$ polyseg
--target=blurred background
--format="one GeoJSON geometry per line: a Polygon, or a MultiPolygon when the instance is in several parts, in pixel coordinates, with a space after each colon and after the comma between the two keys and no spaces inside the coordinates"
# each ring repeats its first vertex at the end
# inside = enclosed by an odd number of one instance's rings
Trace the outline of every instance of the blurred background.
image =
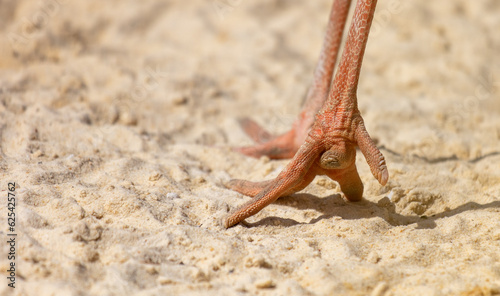
{"type": "MultiPolygon", "coordinates": [[[[259,115],[256,119],[277,134],[286,130],[294,120],[309,85],[322,40],[331,1],[304,3],[297,1],[140,1],[24,1],[2,0],[1,4],[0,75],[4,108],[15,110],[33,109],[35,105],[57,112],[52,124],[75,116],[91,126],[80,132],[107,133],[94,128],[112,125],[132,126],[138,131],[155,137],[160,145],[179,142],[210,145],[250,143],[235,125],[235,119],[242,116],[259,115]]],[[[415,154],[429,158],[452,156],[468,159],[490,153],[497,144],[498,130],[496,118],[499,111],[498,88],[500,79],[498,57],[500,39],[495,32],[499,25],[500,4],[495,0],[468,1],[435,1],[431,3],[392,0],[379,1],[365,58],[359,89],[359,105],[368,122],[367,126],[383,145],[402,154],[415,154]]]]}

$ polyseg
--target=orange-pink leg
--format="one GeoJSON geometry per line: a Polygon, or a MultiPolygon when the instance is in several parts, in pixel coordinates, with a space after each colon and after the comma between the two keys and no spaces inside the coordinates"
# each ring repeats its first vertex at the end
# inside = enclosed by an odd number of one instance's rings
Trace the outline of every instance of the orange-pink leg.
{"type": "Polygon", "coordinates": [[[363,185],[356,168],[354,162],[349,168],[342,170],[331,170],[325,171],[325,174],[333,180],[338,182],[341,190],[344,194],[347,199],[352,202],[358,201],[362,199],[363,189],[363,185]]]}
{"type": "Polygon", "coordinates": [[[258,144],[253,146],[232,148],[234,150],[249,156],[258,158],[265,155],[272,159],[285,159],[292,158],[300,145],[295,144],[297,136],[294,128],[286,133],[276,137],[271,136],[272,140],[265,142],[265,139],[269,139],[269,133],[261,128],[258,124],[249,119],[245,119],[246,123],[244,124],[247,126],[242,126],[246,133],[250,135],[258,144]]]}
{"type": "Polygon", "coordinates": [[[231,212],[227,216],[223,218],[223,224],[226,228],[230,227],[255,214],[271,203],[278,199],[279,197],[290,194],[295,189],[300,190],[308,185],[315,176],[310,174],[309,170],[316,160],[321,152],[321,148],[316,145],[310,146],[305,143],[294,158],[278,176],[274,179],[269,181],[253,183],[241,183],[238,181],[231,181],[228,185],[233,185],[235,190],[242,192],[254,193],[256,189],[261,189],[257,195],[252,199],[231,212]]]}
{"type": "Polygon", "coordinates": [[[304,141],[310,128],[314,121],[314,116],[322,106],[328,95],[335,65],[338,54],[351,0],[335,0],[330,15],[325,37],[318,62],[314,74],[313,83],[309,90],[303,107],[298,118],[293,125],[290,131],[279,136],[274,136],[251,119],[247,118],[240,119],[240,124],[245,132],[257,143],[257,145],[246,147],[238,147],[233,150],[254,157],[268,156],[272,159],[285,159],[292,158],[304,141]]]}
{"type": "MultiPolygon", "coordinates": [[[[233,179],[224,185],[228,188],[248,196],[254,197],[267,187],[269,186],[273,186],[277,179],[273,179],[265,181],[258,182],[254,182],[245,180],[237,179],[233,179]]],[[[279,197],[289,195],[294,193],[300,191],[309,185],[313,180],[317,174],[314,170],[310,169],[301,179],[295,186],[290,188],[288,191],[284,191],[279,197]]]]}
{"type": "Polygon", "coordinates": [[[274,179],[265,181],[258,182],[254,182],[245,180],[237,179],[233,179],[231,180],[225,184],[226,187],[233,190],[245,195],[253,197],[255,196],[264,189],[268,186],[274,182],[274,179]]]}
{"type": "Polygon", "coordinates": [[[257,183],[242,181],[230,181],[229,187],[255,197],[227,215],[223,221],[225,227],[230,227],[255,214],[281,196],[301,190],[310,183],[316,174],[325,174],[339,183],[346,197],[351,201],[356,201],[362,199],[363,185],[355,167],[355,148],[357,144],[365,157],[372,173],[381,185],[385,185],[389,177],[384,157],[377,148],[367,132],[357,106],[356,92],[362,60],[368,37],[369,31],[376,5],[377,0],[358,0],[355,12],[338,71],[329,92],[328,98],[319,111],[304,144],[300,148],[285,169],[273,180],[257,183]]]}

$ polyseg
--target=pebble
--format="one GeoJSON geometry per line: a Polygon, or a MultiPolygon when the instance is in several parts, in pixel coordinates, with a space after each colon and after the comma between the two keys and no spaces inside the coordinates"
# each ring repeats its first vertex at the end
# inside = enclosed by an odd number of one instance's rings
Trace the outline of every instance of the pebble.
{"type": "Polygon", "coordinates": [[[148,181],[158,181],[161,177],[162,175],[159,173],[153,173],[155,174],[150,175],[148,179],[150,180],[148,181]]]}
{"type": "Polygon", "coordinates": [[[181,197],[176,193],[170,192],[168,193],[166,194],[168,195],[166,195],[168,199],[176,199],[181,197]]]}
{"type": "Polygon", "coordinates": [[[259,289],[272,288],[275,286],[273,282],[270,278],[265,278],[267,279],[262,279],[255,281],[255,287],[259,289]]]}

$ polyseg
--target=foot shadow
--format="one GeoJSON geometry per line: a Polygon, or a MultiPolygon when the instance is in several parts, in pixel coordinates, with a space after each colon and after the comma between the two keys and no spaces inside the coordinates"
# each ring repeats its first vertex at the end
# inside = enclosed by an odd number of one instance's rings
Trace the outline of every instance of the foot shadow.
{"type": "Polygon", "coordinates": [[[278,225],[286,227],[290,227],[300,224],[314,224],[322,220],[337,217],[347,220],[368,219],[366,218],[380,217],[393,226],[417,224],[417,229],[432,229],[437,226],[436,220],[457,215],[464,212],[492,208],[500,208],[500,201],[495,201],[485,204],[481,204],[474,202],[468,202],[453,209],[447,210],[431,216],[404,215],[397,213],[395,204],[390,201],[387,196],[375,203],[364,199],[358,202],[349,202],[342,198],[340,194],[335,194],[322,198],[311,194],[303,193],[299,193],[279,198],[275,204],[291,207],[300,210],[314,210],[323,214],[307,223],[299,222],[291,218],[268,217],[253,223],[245,223],[248,227],[265,226],[273,226],[278,225]]]}

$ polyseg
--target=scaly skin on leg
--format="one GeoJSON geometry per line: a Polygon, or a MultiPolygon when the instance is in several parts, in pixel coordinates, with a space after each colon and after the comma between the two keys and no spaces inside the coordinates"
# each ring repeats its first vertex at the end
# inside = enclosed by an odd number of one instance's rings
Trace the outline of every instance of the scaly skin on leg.
{"type": "Polygon", "coordinates": [[[339,183],[342,191],[348,200],[357,201],[362,198],[363,186],[355,165],[356,146],[358,146],[365,157],[373,175],[381,185],[385,185],[389,177],[384,157],[373,142],[365,128],[363,120],[357,107],[356,91],[363,57],[369,31],[376,5],[377,0],[358,0],[338,72],[333,83],[327,100],[317,114],[315,121],[303,144],[283,171],[273,180],[258,183],[234,180],[228,183],[228,187],[234,190],[256,196],[249,201],[227,215],[223,221],[225,228],[230,227],[255,214],[280,197],[303,189],[313,180],[316,175],[326,175],[339,183]]]}
{"type": "Polygon", "coordinates": [[[314,116],[322,106],[327,98],[332,80],[333,73],[338,54],[351,0],[335,0],[331,11],[323,45],[320,54],[319,60],[314,73],[313,82],[309,90],[298,119],[294,123],[291,130],[286,133],[276,137],[273,136],[254,121],[248,118],[243,118],[239,122],[243,129],[258,145],[246,147],[238,147],[233,149],[239,152],[252,157],[268,156],[272,159],[285,159],[292,158],[303,143],[314,121],[314,116]]]}
{"type": "MultiPolygon", "coordinates": [[[[270,182],[251,200],[233,211],[223,218],[223,224],[226,228],[230,227],[255,214],[268,205],[280,197],[290,192],[290,189],[303,185],[304,178],[308,173],[310,168],[314,163],[318,156],[322,152],[317,145],[311,145],[306,141],[294,158],[278,176],[270,182]]],[[[231,181],[230,184],[248,186],[250,187],[249,193],[253,191],[252,187],[256,184],[262,185],[265,183],[254,183],[254,185],[247,183],[236,183],[239,181],[231,181]]],[[[241,189],[245,192],[246,188],[240,188],[236,187],[235,189],[241,189]]]]}
{"type": "Polygon", "coordinates": [[[256,196],[258,194],[269,185],[273,183],[274,181],[275,180],[270,180],[258,182],[254,182],[245,180],[235,179],[233,179],[229,181],[229,182],[225,184],[226,187],[245,195],[252,197],[256,196]]]}
{"type": "Polygon", "coordinates": [[[242,126],[247,133],[253,138],[255,136],[259,144],[247,147],[237,147],[232,149],[248,156],[256,157],[257,158],[265,155],[272,159],[288,159],[293,157],[300,146],[303,142],[300,144],[295,144],[298,140],[296,134],[295,128],[296,124],[294,124],[292,129],[288,132],[279,136],[272,138],[272,140],[267,142],[261,142],[268,137],[269,133],[262,129],[257,130],[258,124],[249,119],[244,119],[246,126],[242,126]],[[251,126],[253,130],[248,130],[251,126]],[[258,136],[263,135],[265,136],[258,136]]]}
{"type": "MultiPolygon", "coordinates": [[[[258,182],[254,182],[245,180],[236,179],[232,179],[224,185],[228,188],[248,196],[253,197],[257,195],[263,190],[270,185],[274,184],[276,179],[258,182]]],[[[282,196],[290,195],[303,189],[309,185],[317,174],[311,168],[301,181],[287,191],[283,192],[282,196]]]]}

